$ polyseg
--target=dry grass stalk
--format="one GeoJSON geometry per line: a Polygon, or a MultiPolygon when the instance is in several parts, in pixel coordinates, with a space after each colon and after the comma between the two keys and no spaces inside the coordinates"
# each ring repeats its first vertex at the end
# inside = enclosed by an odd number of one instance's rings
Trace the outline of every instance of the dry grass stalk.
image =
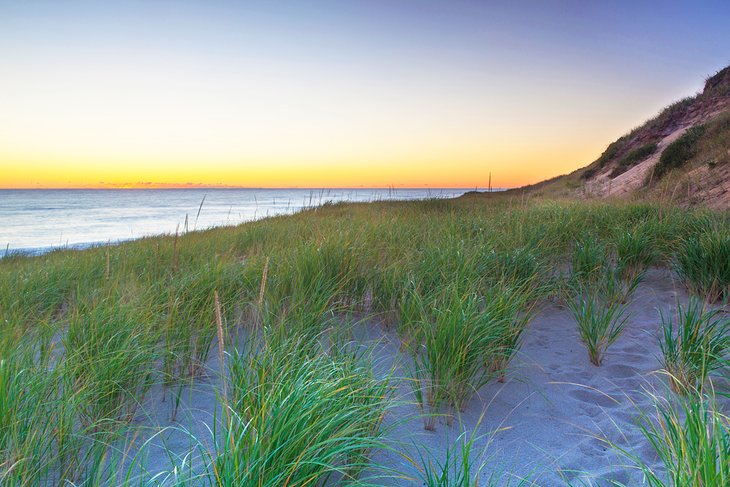
{"type": "Polygon", "coordinates": [[[267,257],[265,263],[263,271],[261,280],[259,298],[257,303],[260,308],[263,303],[264,296],[267,276],[268,272],[269,261],[269,257],[267,257]]]}
{"type": "Polygon", "coordinates": [[[109,280],[110,274],[110,244],[108,240],[106,248],[106,261],[105,276],[105,280],[109,280]]]}
{"type": "Polygon", "coordinates": [[[262,273],[260,285],[259,295],[257,303],[257,308],[256,323],[257,327],[261,321],[262,309],[265,291],[269,264],[269,258],[267,255],[262,273]]]}
{"type": "Polygon", "coordinates": [[[222,392],[224,403],[227,403],[227,393],[225,367],[224,340],[223,323],[220,302],[217,290],[214,293],[215,317],[218,337],[218,341],[219,363],[222,387],[222,392]]]}
{"type": "Polygon", "coordinates": [[[172,265],[173,274],[177,274],[178,264],[178,247],[177,249],[179,230],[179,224],[176,228],[176,230],[173,245],[173,267],[172,265]]]}

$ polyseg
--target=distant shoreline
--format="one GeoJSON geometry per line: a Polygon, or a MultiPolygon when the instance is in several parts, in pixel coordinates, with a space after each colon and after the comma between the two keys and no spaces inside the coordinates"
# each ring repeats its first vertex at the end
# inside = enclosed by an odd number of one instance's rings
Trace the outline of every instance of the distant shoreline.
{"type": "MultiPolygon", "coordinates": [[[[480,192],[487,192],[487,188],[439,187],[360,187],[265,187],[205,186],[188,186],[190,187],[182,186],[178,187],[73,187],[35,188],[0,188],[0,191],[141,191],[190,190],[196,191],[205,190],[240,190],[273,191],[335,191],[339,190],[356,191],[360,190],[367,191],[442,191],[446,190],[451,191],[457,191],[461,190],[467,192],[475,191],[480,192]]],[[[512,188],[492,188],[492,191],[504,191],[512,188]]]]}
{"type": "MultiPolygon", "coordinates": [[[[182,233],[188,224],[187,231],[202,230],[214,227],[233,226],[269,217],[290,214],[310,208],[316,208],[327,203],[357,203],[383,201],[410,201],[426,199],[449,199],[475,193],[475,189],[459,188],[309,188],[284,189],[268,188],[101,188],[0,189],[3,194],[28,195],[29,201],[36,206],[32,208],[22,203],[14,205],[6,200],[0,202],[0,216],[5,210],[7,220],[22,219],[27,228],[33,218],[44,218],[54,212],[62,212],[61,223],[51,217],[49,230],[44,232],[44,222],[33,226],[39,241],[57,232],[60,243],[47,245],[33,245],[33,240],[28,237],[13,245],[13,230],[4,239],[0,233],[0,259],[16,256],[37,256],[56,251],[86,249],[110,244],[115,245],[148,237],[174,235],[176,225],[182,233]],[[184,203],[159,202],[156,198],[146,201],[129,200],[144,208],[159,207],[168,212],[164,215],[150,214],[144,221],[145,227],[135,226],[134,221],[127,223],[135,214],[125,214],[124,209],[104,200],[92,201],[80,208],[80,201],[71,199],[72,204],[67,206],[65,193],[98,194],[102,193],[122,195],[143,194],[149,198],[162,192],[168,194],[189,195],[184,203]],[[124,237],[107,230],[88,230],[102,224],[108,226],[132,225],[135,235],[124,237]],[[247,203],[235,198],[224,203],[216,202],[212,195],[234,194],[242,191],[250,198],[247,203]],[[200,210],[205,215],[216,210],[218,219],[196,222],[200,210]],[[56,194],[55,202],[39,202],[34,195],[56,194]],[[86,229],[84,235],[74,235],[73,225],[83,225],[86,229]],[[92,212],[105,211],[103,222],[98,222],[92,212]],[[233,215],[233,219],[224,219],[226,210],[233,215]],[[176,214],[177,224],[170,219],[170,212],[176,214]],[[248,214],[241,214],[240,208],[248,208],[248,214]],[[76,213],[69,217],[65,214],[72,211],[76,213]]],[[[503,191],[493,187],[492,192],[503,191]]],[[[136,208],[127,208],[128,213],[136,208]]]]}

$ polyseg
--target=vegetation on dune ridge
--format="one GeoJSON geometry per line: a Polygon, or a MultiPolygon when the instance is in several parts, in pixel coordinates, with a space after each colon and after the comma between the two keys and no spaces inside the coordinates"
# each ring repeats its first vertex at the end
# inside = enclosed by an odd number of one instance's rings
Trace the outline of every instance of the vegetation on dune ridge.
{"type": "MultiPolygon", "coordinates": [[[[661,150],[659,161],[637,188],[632,183],[630,191],[634,197],[643,199],[658,198],[666,199],[668,194],[679,203],[713,203],[707,199],[724,194],[723,188],[730,183],[730,171],[718,167],[726,168],[730,162],[730,65],[707,79],[703,91],[693,96],[682,99],[664,108],[660,113],[609,144],[594,162],[571,173],[517,189],[521,191],[546,196],[574,196],[582,193],[586,195],[611,196],[615,193],[599,184],[602,189],[597,192],[591,190],[591,182],[601,183],[616,178],[661,150]],[[665,147],[662,143],[667,137],[683,129],[687,131],[665,147]],[[674,191],[680,183],[691,188],[695,188],[695,194],[704,195],[698,198],[691,190],[686,194],[674,191]],[[694,169],[707,168],[710,173],[700,172],[700,178],[694,169]],[[669,176],[677,172],[676,178],[669,176]]],[[[726,208],[730,201],[723,195],[722,202],[714,206],[726,208]]],[[[618,180],[617,184],[627,183],[618,180]]],[[[614,183],[612,189],[618,188],[614,183]]]]}
{"type": "Polygon", "coordinates": [[[658,147],[656,143],[648,143],[630,151],[622,158],[618,162],[615,168],[611,172],[609,176],[613,178],[625,172],[630,168],[655,153],[658,147]]]}
{"type": "Polygon", "coordinates": [[[697,154],[697,143],[703,135],[706,129],[704,125],[697,125],[689,129],[680,137],[669,145],[661,154],[659,162],[655,167],[652,176],[659,179],[672,169],[680,168],[697,154]]]}
{"type": "MultiPolygon", "coordinates": [[[[600,167],[621,154],[625,154],[618,163],[619,168],[623,166],[627,168],[644,159],[656,151],[656,143],[664,136],[686,123],[691,113],[716,104],[722,107],[722,100],[730,95],[730,66],[706,79],[704,91],[692,97],[688,97],[671,104],[654,117],[611,144],[598,160],[600,167]],[[637,142],[641,140],[648,140],[648,142],[637,142]]],[[[703,134],[705,129],[704,125],[694,125],[680,139],[669,145],[662,154],[660,162],[657,166],[658,173],[654,177],[659,178],[669,169],[681,166],[696,154],[696,142],[703,134]]],[[[719,119],[727,118],[727,113],[719,119]]]]}
{"type": "MultiPolygon", "coordinates": [[[[399,381],[408,383],[428,428],[435,427],[434,418],[457,419],[483,385],[509,376],[535,308],[547,299],[571,304],[595,362],[614,359],[606,349],[622,330],[622,310],[649,265],[662,265],[677,273],[689,291],[708,301],[727,300],[726,258],[730,219],[726,213],[638,203],[609,203],[513,199],[503,195],[488,199],[468,196],[453,200],[327,205],[291,216],[271,218],[238,226],[141,240],[80,251],[63,250],[36,257],[13,256],[0,261],[0,485],[254,485],[388,484],[387,477],[422,478],[431,485],[448,485],[443,475],[457,475],[470,486],[469,459],[454,450],[442,465],[427,455],[408,459],[417,472],[383,472],[369,462],[374,451],[390,447],[381,428],[394,400],[391,388],[399,381]],[[219,410],[209,426],[215,442],[191,438],[193,453],[168,450],[170,471],[148,474],[141,454],[150,389],[160,387],[174,417],[183,391],[198,381],[218,377],[219,410]],[[353,342],[351,320],[364,316],[393,326],[401,340],[405,379],[374,366],[362,344],[353,342]]],[[[717,370],[727,366],[727,355],[715,349],[717,370]]],[[[680,337],[677,350],[694,346],[671,330],[667,337],[680,337]]],[[[691,362],[682,355],[677,363],[691,362]]]]}

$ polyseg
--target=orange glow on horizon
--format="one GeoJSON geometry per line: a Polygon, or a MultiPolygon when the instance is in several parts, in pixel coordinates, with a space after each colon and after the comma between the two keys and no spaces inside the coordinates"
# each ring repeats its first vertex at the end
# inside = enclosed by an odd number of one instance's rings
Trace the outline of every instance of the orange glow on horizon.
{"type": "Polygon", "coordinates": [[[491,177],[492,187],[516,187],[532,183],[557,175],[556,171],[569,172],[574,166],[563,161],[569,160],[560,154],[528,154],[518,158],[513,155],[507,164],[489,164],[476,157],[461,156],[457,153],[452,157],[444,156],[394,162],[382,160],[369,163],[361,161],[338,163],[293,162],[289,163],[274,161],[266,163],[205,163],[201,161],[135,162],[131,163],[121,160],[108,160],[103,163],[55,160],[50,164],[42,160],[24,158],[16,164],[0,161],[3,172],[0,184],[1,189],[128,188],[360,188],[394,187],[409,188],[486,188],[491,177]],[[541,169],[537,171],[530,161],[541,160],[541,169]]]}
{"type": "Polygon", "coordinates": [[[59,146],[44,150],[30,150],[29,145],[17,147],[13,154],[4,153],[0,144],[0,188],[137,188],[234,187],[267,188],[358,188],[362,187],[441,188],[486,188],[491,177],[492,187],[518,187],[569,172],[593,159],[603,148],[602,136],[583,137],[568,147],[547,137],[534,137],[529,147],[504,135],[499,142],[489,142],[479,133],[453,134],[447,143],[435,129],[432,137],[419,136],[420,145],[413,142],[413,136],[397,142],[374,141],[369,144],[350,133],[351,144],[330,145],[295,139],[291,145],[270,143],[256,150],[244,145],[211,146],[211,158],[205,157],[206,147],[191,147],[190,154],[166,154],[160,149],[125,144],[109,139],[104,143],[110,148],[87,146],[85,138],[80,139],[71,147],[59,146]]]}
{"type": "MultiPolygon", "coordinates": [[[[3,60],[0,93],[0,188],[209,187],[332,188],[384,187],[485,188],[491,176],[492,187],[517,187],[568,173],[595,160],[607,144],[690,90],[685,82],[711,70],[682,66],[679,80],[640,57],[614,56],[613,26],[605,38],[585,36],[586,20],[594,22],[590,31],[607,23],[603,15],[569,23],[562,10],[551,7],[523,9],[477,2],[436,3],[410,8],[393,1],[375,5],[309,5],[184,3],[173,7],[162,1],[147,5],[50,3],[41,7],[20,3],[3,9],[0,31],[0,54],[3,60]],[[568,25],[577,30],[564,37],[568,25]]],[[[693,38],[704,46],[713,44],[694,35],[706,29],[692,29],[693,38]]],[[[636,37],[643,40],[648,35],[641,24],[636,37]]],[[[687,39],[669,28],[671,39],[687,39]]]]}

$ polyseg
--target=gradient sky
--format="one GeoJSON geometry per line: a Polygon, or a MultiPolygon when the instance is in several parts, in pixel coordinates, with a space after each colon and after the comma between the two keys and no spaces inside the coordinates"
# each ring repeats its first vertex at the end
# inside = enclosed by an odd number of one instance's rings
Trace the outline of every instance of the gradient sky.
{"type": "Polygon", "coordinates": [[[387,1],[277,2],[154,1],[126,2],[0,1],[0,187],[76,187],[124,185],[137,183],[224,185],[254,187],[342,187],[375,186],[485,187],[491,171],[494,186],[517,186],[568,172],[594,160],[607,144],[671,102],[700,90],[705,78],[730,63],[730,2],[650,1],[387,1]]]}

